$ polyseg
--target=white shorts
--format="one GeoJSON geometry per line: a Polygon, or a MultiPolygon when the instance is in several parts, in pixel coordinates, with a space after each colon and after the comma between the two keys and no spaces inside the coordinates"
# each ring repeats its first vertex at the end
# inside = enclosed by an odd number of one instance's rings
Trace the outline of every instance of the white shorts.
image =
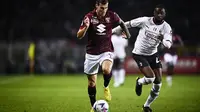
{"type": "Polygon", "coordinates": [[[97,74],[99,70],[99,66],[101,66],[104,60],[110,60],[112,63],[113,61],[114,54],[111,52],[106,52],[104,53],[103,53],[99,55],[95,55],[87,54],[87,52],[85,56],[84,69],[84,73],[89,74],[87,75],[97,74]]]}
{"type": "Polygon", "coordinates": [[[172,55],[168,53],[167,53],[165,54],[164,55],[164,59],[165,63],[172,63],[174,66],[177,62],[178,56],[176,55],[172,55]]]}

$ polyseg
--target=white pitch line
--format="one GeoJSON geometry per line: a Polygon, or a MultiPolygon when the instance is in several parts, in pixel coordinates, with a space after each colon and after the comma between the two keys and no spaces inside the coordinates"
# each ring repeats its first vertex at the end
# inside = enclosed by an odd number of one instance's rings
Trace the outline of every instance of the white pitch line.
{"type": "Polygon", "coordinates": [[[6,84],[13,83],[27,79],[33,77],[31,76],[14,76],[16,77],[11,77],[5,80],[0,81],[0,84],[6,84]]]}

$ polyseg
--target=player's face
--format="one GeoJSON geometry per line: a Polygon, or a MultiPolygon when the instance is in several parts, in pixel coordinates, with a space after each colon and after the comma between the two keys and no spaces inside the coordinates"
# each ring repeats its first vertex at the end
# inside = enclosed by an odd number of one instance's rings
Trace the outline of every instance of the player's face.
{"type": "Polygon", "coordinates": [[[96,4],[96,11],[99,17],[100,15],[102,17],[103,15],[104,17],[108,9],[108,3],[104,4],[103,4],[99,3],[101,4],[96,4]]]}
{"type": "Polygon", "coordinates": [[[159,21],[162,21],[165,17],[166,13],[164,8],[155,8],[154,13],[154,18],[159,21]]]}

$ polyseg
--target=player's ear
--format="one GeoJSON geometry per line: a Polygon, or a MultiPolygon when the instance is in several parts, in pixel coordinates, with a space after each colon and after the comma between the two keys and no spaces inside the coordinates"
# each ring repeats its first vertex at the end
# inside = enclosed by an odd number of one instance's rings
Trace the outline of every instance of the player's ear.
{"type": "Polygon", "coordinates": [[[155,17],[156,13],[155,8],[153,12],[153,13],[155,17]]]}
{"type": "Polygon", "coordinates": [[[95,6],[96,10],[98,7],[98,3],[96,3],[95,6]]]}

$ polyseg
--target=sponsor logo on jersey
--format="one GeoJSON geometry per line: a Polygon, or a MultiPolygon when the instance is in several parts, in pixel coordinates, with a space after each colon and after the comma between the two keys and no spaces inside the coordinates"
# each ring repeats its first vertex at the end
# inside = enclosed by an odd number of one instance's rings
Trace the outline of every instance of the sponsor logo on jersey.
{"type": "Polygon", "coordinates": [[[104,33],[106,30],[106,26],[102,24],[99,24],[97,27],[97,31],[98,31],[97,35],[106,35],[106,33],[104,33]]]}

